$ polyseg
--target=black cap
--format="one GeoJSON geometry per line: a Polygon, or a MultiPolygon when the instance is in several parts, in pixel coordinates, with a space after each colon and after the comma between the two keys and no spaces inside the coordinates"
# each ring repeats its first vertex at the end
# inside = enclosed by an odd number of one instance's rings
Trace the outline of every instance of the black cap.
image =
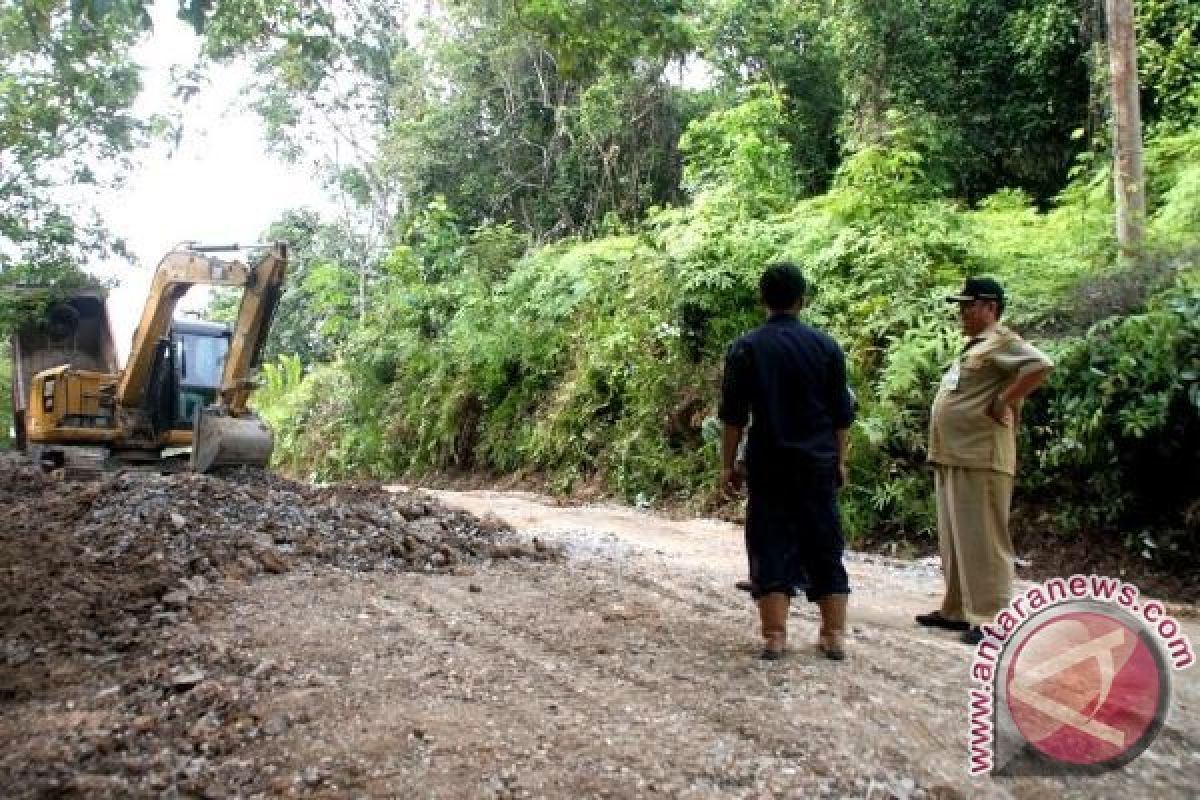
{"type": "Polygon", "coordinates": [[[946,302],[959,302],[975,300],[993,300],[997,302],[998,308],[1003,309],[1005,304],[1005,296],[1003,287],[994,279],[986,277],[971,277],[966,279],[963,288],[958,294],[945,297],[946,302]]]}

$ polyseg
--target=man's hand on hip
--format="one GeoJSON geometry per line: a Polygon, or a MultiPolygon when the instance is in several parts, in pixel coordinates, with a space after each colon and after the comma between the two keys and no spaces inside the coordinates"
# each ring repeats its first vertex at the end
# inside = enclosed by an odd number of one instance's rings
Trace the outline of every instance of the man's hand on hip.
{"type": "Polygon", "coordinates": [[[1011,426],[1014,419],[1014,413],[1012,407],[1003,393],[994,398],[988,409],[988,415],[992,420],[998,424],[1006,426],[1011,426]]]}

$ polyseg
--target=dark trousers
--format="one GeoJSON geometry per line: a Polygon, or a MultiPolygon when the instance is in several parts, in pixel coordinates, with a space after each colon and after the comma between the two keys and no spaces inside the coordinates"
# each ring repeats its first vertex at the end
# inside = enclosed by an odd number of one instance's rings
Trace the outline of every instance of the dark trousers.
{"type": "Polygon", "coordinates": [[[842,561],[844,540],[837,503],[836,474],[831,470],[775,470],[752,469],[749,483],[745,533],[750,578],[754,586],[753,595],[757,598],[769,593],[782,592],[794,597],[802,589],[810,602],[815,602],[825,595],[849,593],[848,577],[842,561]]]}

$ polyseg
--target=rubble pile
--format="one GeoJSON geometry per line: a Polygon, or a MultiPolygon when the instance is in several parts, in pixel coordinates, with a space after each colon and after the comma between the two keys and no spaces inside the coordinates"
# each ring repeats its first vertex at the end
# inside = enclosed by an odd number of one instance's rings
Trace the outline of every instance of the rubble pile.
{"type": "Polygon", "coordinates": [[[508,542],[499,541],[508,528],[494,520],[480,520],[464,512],[448,510],[429,498],[413,492],[393,493],[377,486],[351,484],[317,489],[251,470],[239,470],[216,476],[187,473],[165,476],[133,472],[120,474],[100,486],[95,500],[77,522],[76,534],[98,561],[110,561],[160,557],[207,578],[287,570],[293,561],[313,561],[352,570],[441,570],[512,552],[508,542]]]}
{"type": "Polygon", "coordinates": [[[327,567],[353,572],[377,570],[459,573],[499,558],[558,559],[558,549],[518,540],[505,523],[447,508],[420,492],[392,492],[377,484],[359,483],[314,487],[255,470],[232,470],[213,475],[128,470],[86,484],[53,480],[19,456],[0,453],[0,740],[23,743],[0,758],[0,782],[20,797],[62,792],[94,796],[181,794],[220,797],[275,790],[316,791],[355,772],[351,765],[323,764],[303,774],[275,773],[260,761],[239,759],[239,752],[306,721],[256,716],[262,692],[304,687],[313,678],[295,665],[254,664],[239,652],[217,650],[196,633],[196,622],[221,605],[224,586],[266,574],[327,567]],[[8,711],[34,708],[52,727],[25,738],[8,711]]]}
{"type": "Polygon", "coordinates": [[[264,573],[284,573],[298,566],[324,565],[353,570],[449,572],[497,558],[551,559],[559,554],[539,542],[521,543],[501,520],[449,509],[420,492],[391,492],[378,484],[354,483],[314,487],[257,470],[237,469],[214,475],[127,470],[87,484],[52,481],[16,455],[0,456],[0,548],[8,567],[0,573],[0,617],[6,621],[6,642],[15,634],[99,633],[124,610],[139,609],[170,616],[188,605],[189,597],[222,580],[240,580],[264,573]]]}

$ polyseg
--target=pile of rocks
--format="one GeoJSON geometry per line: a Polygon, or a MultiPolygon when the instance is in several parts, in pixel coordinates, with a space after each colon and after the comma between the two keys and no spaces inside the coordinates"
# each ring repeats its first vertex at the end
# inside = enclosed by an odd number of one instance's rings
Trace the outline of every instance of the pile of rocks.
{"type": "Polygon", "coordinates": [[[539,542],[520,542],[504,522],[450,509],[418,491],[393,492],[378,484],[353,483],[314,487],[257,470],[238,469],[212,475],[125,470],[87,484],[51,481],[19,456],[0,455],[0,554],[9,568],[0,572],[0,617],[6,625],[5,648],[10,646],[14,635],[97,634],[130,609],[170,615],[187,605],[190,596],[219,581],[245,579],[261,573],[281,573],[302,566],[327,565],[349,570],[450,572],[496,558],[552,559],[560,554],[539,542]]]}
{"type": "MultiPolygon", "coordinates": [[[[321,764],[299,777],[237,754],[305,721],[256,716],[259,694],[270,687],[303,687],[313,678],[290,664],[255,663],[236,652],[215,650],[192,625],[219,604],[228,584],[295,570],[463,572],[496,558],[558,559],[560,552],[537,541],[523,542],[500,520],[450,509],[420,492],[393,492],[376,483],[353,483],[314,487],[256,470],[232,470],[212,475],[125,470],[85,484],[52,480],[20,456],[0,453],[0,706],[42,719],[80,719],[55,735],[35,735],[0,759],[0,780],[19,796],[71,792],[92,796],[158,795],[235,796],[282,788],[312,790],[345,780],[353,765],[321,764]]],[[[14,742],[21,738],[17,716],[0,715],[0,738],[14,742]]]]}
{"type": "Polygon", "coordinates": [[[164,476],[130,471],[111,478],[95,489],[95,496],[77,520],[75,534],[96,560],[108,562],[160,558],[208,578],[258,572],[282,572],[298,561],[311,561],[359,571],[380,569],[438,571],[499,556],[535,555],[540,551],[513,551],[507,526],[493,518],[479,519],[464,512],[449,510],[427,496],[413,492],[392,493],[378,485],[348,484],[316,488],[252,470],[236,470],[216,476],[187,473],[164,476]]]}

